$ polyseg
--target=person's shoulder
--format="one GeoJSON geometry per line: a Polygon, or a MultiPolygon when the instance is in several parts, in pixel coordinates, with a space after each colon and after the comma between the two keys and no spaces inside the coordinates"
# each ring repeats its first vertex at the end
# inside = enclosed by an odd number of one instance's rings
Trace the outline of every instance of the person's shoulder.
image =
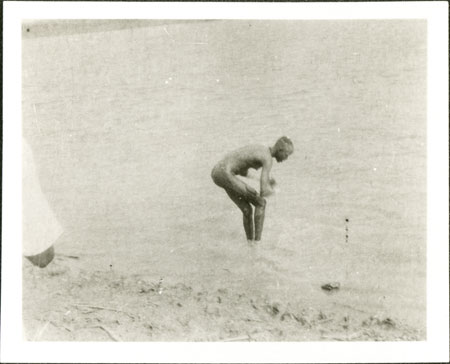
{"type": "Polygon", "coordinates": [[[259,145],[254,145],[254,150],[257,155],[262,162],[264,162],[264,164],[271,164],[272,162],[272,157],[270,151],[270,150],[267,146],[259,145]]]}

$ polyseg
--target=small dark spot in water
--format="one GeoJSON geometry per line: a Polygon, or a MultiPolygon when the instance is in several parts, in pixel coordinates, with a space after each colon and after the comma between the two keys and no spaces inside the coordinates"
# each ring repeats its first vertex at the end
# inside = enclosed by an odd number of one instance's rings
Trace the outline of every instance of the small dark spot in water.
{"type": "Polygon", "coordinates": [[[348,226],[349,218],[345,218],[345,233],[346,231],[345,240],[347,244],[348,242],[348,229],[349,231],[348,226]]]}
{"type": "Polygon", "coordinates": [[[25,30],[28,32],[30,32],[30,29],[28,28],[25,30]]]}
{"type": "Polygon", "coordinates": [[[177,304],[178,307],[182,307],[182,304],[181,303],[177,303],[177,304]]]}

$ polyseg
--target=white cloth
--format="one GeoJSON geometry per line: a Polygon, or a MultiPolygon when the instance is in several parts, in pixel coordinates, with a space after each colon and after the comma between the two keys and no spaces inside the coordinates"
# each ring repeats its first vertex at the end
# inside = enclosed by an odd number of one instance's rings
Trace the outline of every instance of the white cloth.
{"type": "Polygon", "coordinates": [[[22,157],[23,185],[23,195],[22,208],[23,224],[22,228],[23,234],[23,255],[28,256],[39,254],[47,249],[54,244],[63,231],[41,189],[31,148],[24,139],[22,139],[23,145],[22,149],[23,153],[22,157]]]}

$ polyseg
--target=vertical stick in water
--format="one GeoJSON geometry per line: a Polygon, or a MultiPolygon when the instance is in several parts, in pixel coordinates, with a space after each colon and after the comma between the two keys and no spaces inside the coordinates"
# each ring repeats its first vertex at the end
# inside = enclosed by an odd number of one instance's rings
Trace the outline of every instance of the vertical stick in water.
{"type": "MultiPolygon", "coordinates": [[[[349,230],[348,226],[349,222],[349,218],[345,218],[345,239],[346,245],[348,244],[349,236],[349,230]]],[[[346,274],[345,276],[347,280],[348,278],[348,264],[346,264],[346,274]]]]}
{"type": "Polygon", "coordinates": [[[347,217],[345,220],[345,233],[346,231],[345,239],[346,243],[348,243],[349,233],[348,225],[349,221],[349,220],[347,217]]]}

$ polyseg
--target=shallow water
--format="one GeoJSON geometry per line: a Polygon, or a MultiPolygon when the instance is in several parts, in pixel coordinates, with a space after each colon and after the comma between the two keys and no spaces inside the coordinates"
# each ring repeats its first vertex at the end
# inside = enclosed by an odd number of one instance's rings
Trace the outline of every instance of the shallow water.
{"type": "Polygon", "coordinates": [[[220,284],[268,292],[279,299],[296,298],[308,305],[351,305],[396,316],[423,330],[425,325],[426,189],[426,25],[423,21],[225,21],[172,23],[84,33],[65,33],[54,36],[23,36],[23,132],[34,150],[43,189],[66,231],[58,243],[60,251],[75,252],[99,269],[145,274],[195,282],[206,286],[220,284]],[[226,195],[211,182],[210,169],[228,151],[249,143],[272,144],[280,135],[288,135],[295,143],[295,153],[285,162],[272,168],[281,192],[269,199],[262,245],[250,251],[245,242],[240,213],[226,195]],[[319,286],[332,280],[341,282],[340,294],[326,295],[319,286]]]}

